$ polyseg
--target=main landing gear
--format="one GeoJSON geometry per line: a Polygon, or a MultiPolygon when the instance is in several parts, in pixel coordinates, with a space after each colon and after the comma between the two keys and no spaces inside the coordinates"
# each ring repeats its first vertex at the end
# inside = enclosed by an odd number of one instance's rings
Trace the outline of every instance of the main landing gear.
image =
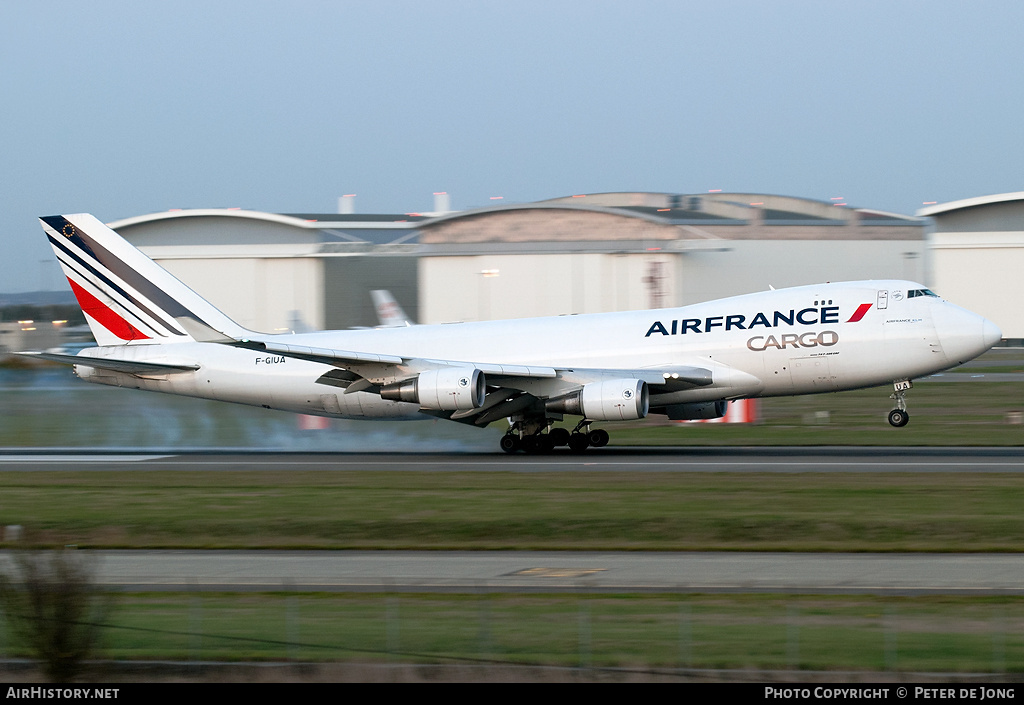
{"type": "Polygon", "coordinates": [[[901,427],[906,426],[909,421],[909,415],[906,405],[906,391],[913,387],[912,382],[908,380],[894,382],[894,393],[889,397],[895,401],[896,408],[890,411],[888,416],[888,420],[891,425],[895,427],[901,427]]]}
{"type": "Polygon", "coordinates": [[[566,446],[573,452],[583,452],[589,447],[602,447],[608,444],[610,437],[606,429],[590,429],[591,420],[582,419],[572,432],[564,428],[553,428],[549,430],[547,426],[536,422],[516,421],[500,441],[500,448],[507,453],[522,451],[529,453],[538,453],[551,452],[554,448],[566,446]]]}

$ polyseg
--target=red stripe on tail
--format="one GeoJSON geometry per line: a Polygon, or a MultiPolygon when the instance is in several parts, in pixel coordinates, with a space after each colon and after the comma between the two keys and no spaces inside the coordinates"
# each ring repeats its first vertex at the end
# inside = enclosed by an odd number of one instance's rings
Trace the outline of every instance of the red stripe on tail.
{"type": "Polygon", "coordinates": [[[83,312],[98,322],[112,334],[125,341],[133,340],[150,339],[87,291],[68,278],[69,282],[83,312]]]}

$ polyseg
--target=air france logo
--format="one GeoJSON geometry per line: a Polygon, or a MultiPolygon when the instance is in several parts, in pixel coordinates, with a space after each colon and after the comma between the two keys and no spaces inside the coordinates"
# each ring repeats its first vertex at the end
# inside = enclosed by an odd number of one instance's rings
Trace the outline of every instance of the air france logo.
{"type": "Polygon", "coordinates": [[[459,379],[458,383],[460,387],[466,387],[468,386],[470,382],[469,378],[465,377],[463,377],[459,379]]]}
{"type": "Polygon", "coordinates": [[[663,335],[684,335],[690,333],[707,333],[717,329],[727,331],[735,329],[750,330],[757,327],[774,328],[784,324],[792,326],[796,324],[807,325],[839,323],[839,306],[807,307],[799,311],[792,309],[788,311],[774,311],[770,314],[759,312],[748,321],[747,316],[740,314],[721,316],[712,316],[702,319],[691,319],[671,320],[667,328],[661,321],[655,321],[646,333],[645,338],[657,333],[663,335]]]}
{"type": "MultiPolygon", "coordinates": [[[[716,331],[753,330],[760,327],[771,329],[783,326],[806,326],[835,324],[840,323],[839,306],[811,306],[800,310],[792,309],[785,311],[759,312],[752,316],[737,314],[672,320],[667,322],[656,321],[651,324],[646,334],[646,338],[656,335],[669,336],[707,333],[716,331]]],[[[821,332],[812,332],[757,335],[747,340],[747,347],[753,351],[763,351],[769,348],[805,347],[832,346],[838,342],[839,336],[836,331],[826,330],[821,332]]],[[[872,304],[860,304],[847,323],[856,323],[864,318],[872,304]]]]}
{"type": "Polygon", "coordinates": [[[625,389],[624,391],[623,389],[622,395],[625,400],[629,400],[632,399],[633,395],[633,390],[629,389],[625,389]]]}

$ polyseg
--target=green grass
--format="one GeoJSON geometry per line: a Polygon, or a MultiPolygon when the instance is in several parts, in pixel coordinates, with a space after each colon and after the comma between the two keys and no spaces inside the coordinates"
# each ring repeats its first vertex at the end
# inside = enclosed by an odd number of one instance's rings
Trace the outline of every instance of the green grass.
{"type": "MultiPolygon", "coordinates": [[[[441,663],[470,662],[640,668],[736,668],[948,672],[1024,671],[1024,599],[1011,597],[988,598],[738,595],[604,595],[240,594],[162,593],[124,595],[105,632],[103,657],[113,659],[261,661],[279,660],[441,663]]],[[[27,655],[18,644],[3,644],[5,655],[27,655]]]]}
{"type": "Polygon", "coordinates": [[[802,473],[786,474],[619,472],[525,473],[509,472],[245,471],[206,472],[118,470],[79,472],[0,472],[0,524],[23,524],[50,542],[109,548],[441,549],[895,551],[1019,551],[1024,545],[1024,483],[1013,473],[802,473]]]}
{"type": "Polygon", "coordinates": [[[713,445],[832,445],[911,446],[1024,446],[1024,424],[1010,423],[1012,412],[1024,412],[1024,382],[999,383],[981,382],[928,382],[918,383],[908,394],[908,405],[911,416],[910,425],[900,429],[891,427],[885,419],[893,403],[887,398],[891,390],[878,388],[830,394],[760,400],[761,422],[757,424],[697,424],[657,421],[612,427],[612,443],[618,445],[669,445],[690,446],[713,445]]]}

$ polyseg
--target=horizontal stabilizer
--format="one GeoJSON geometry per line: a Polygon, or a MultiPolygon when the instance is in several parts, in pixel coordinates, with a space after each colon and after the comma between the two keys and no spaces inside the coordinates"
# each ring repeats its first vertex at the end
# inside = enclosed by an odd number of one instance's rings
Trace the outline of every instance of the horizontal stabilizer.
{"type": "Polygon", "coordinates": [[[196,364],[173,364],[124,360],[101,358],[87,356],[40,352],[20,352],[16,354],[32,359],[43,359],[64,364],[77,365],[133,374],[171,373],[193,371],[197,370],[201,367],[196,364]]]}

